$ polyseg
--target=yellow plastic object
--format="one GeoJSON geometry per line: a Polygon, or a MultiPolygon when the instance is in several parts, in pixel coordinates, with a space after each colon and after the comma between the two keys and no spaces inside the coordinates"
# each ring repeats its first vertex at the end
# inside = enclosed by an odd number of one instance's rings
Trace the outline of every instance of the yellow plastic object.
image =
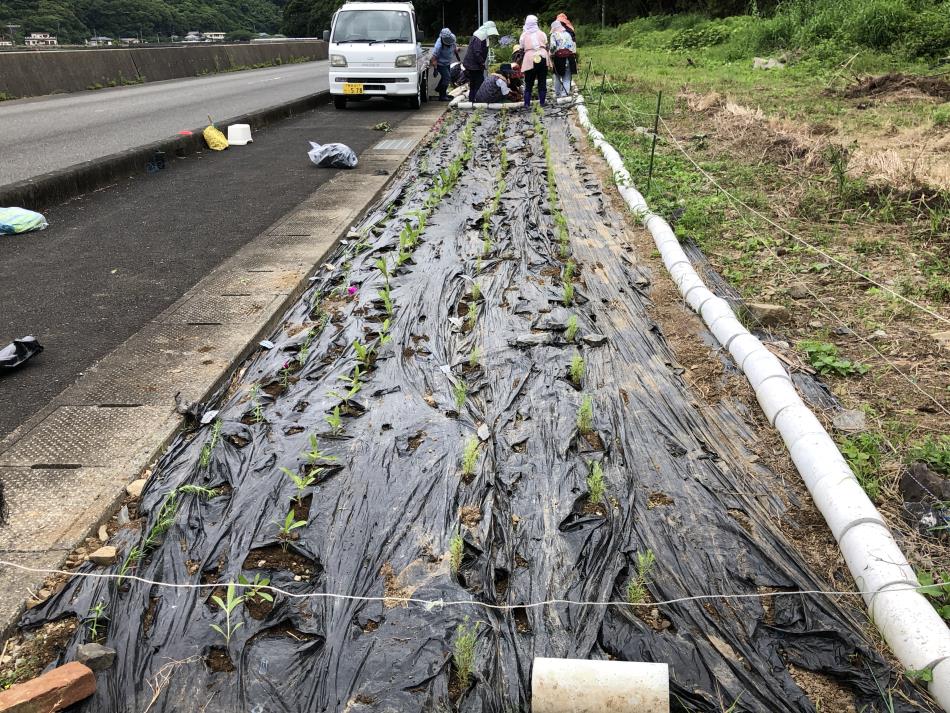
{"type": "Polygon", "coordinates": [[[210,149],[217,151],[227,149],[229,145],[225,135],[212,124],[205,128],[203,132],[203,136],[210,149]]]}

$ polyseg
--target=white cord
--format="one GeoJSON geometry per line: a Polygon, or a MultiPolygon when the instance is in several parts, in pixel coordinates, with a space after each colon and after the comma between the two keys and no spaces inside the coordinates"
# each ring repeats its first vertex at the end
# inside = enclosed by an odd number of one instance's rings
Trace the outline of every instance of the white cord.
{"type": "MultiPolygon", "coordinates": [[[[428,610],[453,606],[474,606],[497,611],[538,608],[554,605],[589,606],[599,607],[614,606],[623,606],[635,608],[649,608],[683,603],[714,600],[760,599],[786,595],[839,597],[855,595],[859,596],[872,595],[876,593],[853,590],[828,591],[822,590],[782,591],[735,594],[712,594],[694,595],[659,601],[633,603],[626,601],[583,601],[563,599],[554,599],[518,604],[494,604],[473,600],[431,600],[411,597],[389,596],[365,596],[324,592],[294,593],[277,587],[231,582],[222,582],[201,584],[161,582],[129,574],[74,572],[56,569],[36,568],[0,559],[0,565],[34,573],[108,580],[130,580],[144,584],[172,589],[215,589],[232,585],[237,588],[271,592],[295,599],[329,599],[364,602],[410,604],[419,604],[428,610]]],[[[923,591],[930,588],[926,586],[917,586],[895,591],[923,591]]]]}

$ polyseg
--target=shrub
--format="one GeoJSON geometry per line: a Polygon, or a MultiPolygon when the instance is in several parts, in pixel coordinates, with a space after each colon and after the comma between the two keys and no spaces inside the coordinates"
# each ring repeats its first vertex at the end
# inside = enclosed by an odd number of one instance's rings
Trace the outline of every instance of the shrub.
{"type": "Polygon", "coordinates": [[[854,44],[879,49],[887,49],[899,39],[910,28],[914,15],[904,2],[897,0],[873,0],[869,2],[852,4],[852,16],[846,26],[847,35],[854,44]]]}
{"type": "Polygon", "coordinates": [[[945,127],[950,126],[950,101],[934,108],[932,115],[932,120],[935,127],[945,127]]]}

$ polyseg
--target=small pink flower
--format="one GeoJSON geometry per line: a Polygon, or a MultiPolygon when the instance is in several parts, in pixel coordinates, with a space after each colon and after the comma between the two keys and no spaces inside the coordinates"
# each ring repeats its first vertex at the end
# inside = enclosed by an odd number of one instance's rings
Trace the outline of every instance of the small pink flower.
{"type": "Polygon", "coordinates": [[[355,285],[350,285],[347,290],[349,295],[353,295],[357,293],[358,289],[359,288],[355,285]]]}

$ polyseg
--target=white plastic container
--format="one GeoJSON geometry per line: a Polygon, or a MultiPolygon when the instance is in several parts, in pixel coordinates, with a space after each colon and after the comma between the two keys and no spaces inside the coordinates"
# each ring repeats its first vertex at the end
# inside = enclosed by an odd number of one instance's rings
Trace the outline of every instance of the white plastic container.
{"type": "Polygon", "coordinates": [[[669,713],[669,670],[667,664],[656,663],[546,658],[535,658],[533,663],[531,708],[534,713],[669,713]]]}
{"type": "Polygon", "coordinates": [[[232,146],[237,145],[245,145],[253,141],[251,133],[251,129],[249,124],[233,124],[228,126],[227,135],[228,144],[232,146]]]}

